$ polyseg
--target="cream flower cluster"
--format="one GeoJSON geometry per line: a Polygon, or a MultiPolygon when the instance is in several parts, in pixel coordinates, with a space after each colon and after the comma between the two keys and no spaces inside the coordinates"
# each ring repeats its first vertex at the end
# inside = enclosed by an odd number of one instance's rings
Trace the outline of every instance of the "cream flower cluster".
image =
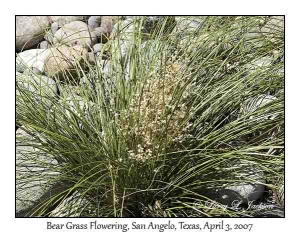
{"type": "Polygon", "coordinates": [[[159,71],[151,74],[146,80],[142,80],[140,84],[140,88],[127,109],[120,114],[120,120],[121,132],[125,138],[128,138],[128,148],[129,158],[133,159],[140,162],[144,162],[148,159],[169,149],[172,142],[172,149],[176,148],[176,144],[184,142],[186,138],[191,136],[189,132],[193,124],[185,120],[189,112],[188,105],[188,100],[190,96],[192,85],[188,85],[182,92],[185,83],[182,78],[183,65],[178,61],[174,61],[170,60],[161,72],[159,71]],[[179,94],[182,98],[177,98],[179,94]]]}

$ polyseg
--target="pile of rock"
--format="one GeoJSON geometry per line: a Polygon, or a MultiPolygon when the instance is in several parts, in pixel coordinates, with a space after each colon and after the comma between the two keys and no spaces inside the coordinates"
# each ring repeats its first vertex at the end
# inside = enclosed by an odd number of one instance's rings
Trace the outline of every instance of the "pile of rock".
{"type": "Polygon", "coordinates": [[[17,24],[16,31],[16,51],[19,52],[17,56],[17,72],[23,72],[28,68],[33,70],[38,74],[45,74],[50,77],[57,76],[59,80],[63,79],[62,72],[65,79],[70,75],[77,75],[71,70],[75,69],[78,64],[81,65],[96,53],[100,51],[103,43],[107,42],[112,31],[112,16],[47,16],[17,16],[16,20],[17,24]]]}

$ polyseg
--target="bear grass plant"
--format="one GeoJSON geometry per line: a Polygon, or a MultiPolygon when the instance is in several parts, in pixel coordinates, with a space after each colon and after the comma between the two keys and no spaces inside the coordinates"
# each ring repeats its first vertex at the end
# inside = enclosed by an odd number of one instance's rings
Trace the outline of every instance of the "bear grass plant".
{"type": "Polygon", "coordinates": [[[210,207],[206,203],[212,199],[211,191],[236,183],[259,183],[265,186],[264,201],[283,207],[283,203],[276,198],[284,178],[284,30],[281,19],[274,22],[270,17],[222,17],[182,17],[176,23],[167,17],[145,32],[145,17],[132,19],[128,25],[123,28],[121,18],[116,21],[111,39],[106,43],[94,64],[86,60],[85,67],[77,65],[77,74],[84,82],[67,82],[74,79],[66,74],[64,82],[56,81],[61,94],[54,96],[42,91],[32,92],[17,83],[16,112],[16,121],[21,128],[31,135],[30,140],[16,140],[19,153],[27,146],[35,147],[26,158],[44,167],[47,172],[39,173],[35,172],[15,177],[22,184],[43,180],[47,181],[47,185],[60,184],[67,188],[38,203],[26,216],[141,217],[178,217],[255,216],[256,211],[244,209],[237,210],[210,207]],[[244,167],[233,166],[241,162],[258,167],[264,174],[265,183],[242,174],[244,167]],[[272,94],[273,100],[255,108],[255,99],[272,94]],[[58,163],[45,163],[38,157],[42,152],[58,163]],[[109,57],[109,69],[105,70],[101,56],[109,57]],[[194,21],[199,22],[196,27],[188,24],[194,21]],[[267,64],[260,64],[267,57],[267,64]]]}

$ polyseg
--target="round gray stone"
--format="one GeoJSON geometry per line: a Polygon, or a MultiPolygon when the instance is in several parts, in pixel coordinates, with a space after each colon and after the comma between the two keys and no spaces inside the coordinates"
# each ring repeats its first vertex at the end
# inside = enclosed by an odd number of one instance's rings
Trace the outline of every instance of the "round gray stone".
{"type": "Polygon", "coordinates": [[[236,165],[231,168],[233,174],[231,178],[235,180],[242,180],[237,182],[231,183],[224,187],[220,188],[216,191],[214,199],[219,202],[225,205],[230,206],[234,206],[238,204],[244,203],[248,204],[250,202],[258,200],[263,194],[265,190],[265,185],[266,180],[264,178],[264,173],[257,165],[248,163],[247,162],[243,164],[241,163],[236,165]]]}
{"type": "MultiPolygon", "coordinates": [[[[32,73],[25,73],[23,74],[17,74],[16,77],[17,84],[18,84],[20,88],[30,91],[31,93],[35,95],[38,100],[39,100],[44,97],[47,98],[48,96],[52,96],[53,97],[58,93],[58,89],[55,81],[49,77],[40,75],[36,75],[32,73]]],[[[17,89],[17,95],[19,95],[19,91],[17,89]]]]}
{"type": "Polygon", "coordinates": [[[47,29],[49,25],[49,22],[47,16],[16,16],[16,50],[18,51],[22,51],[32,47],[36,45],[43,40],[43,38],[47,29]]]}
{"type": "Polygon", "coordinates": [[[101,23],[101,16],[90,16],[88,20],[88,26],[92,29],[96,29],[94,28],[100,27],[101,23]]]}
{"type": "Polygon", "coordinates": [[[48,50],[46,49],[30,49],[32,50],[27,50],[23,52],[19,53],[18,53],[16,61],[16,67],[17,71],[22,73],[23,72],[27,69],[30,69],[35,68],[41,71],[42,73],[44,70],[44,63],[45,59],[48,54],[48,50]]]}
{"type": "Polygon", "coordinates": [[[51,155],[47,154],[39,149],[40,144],[38,142],[34,142],[34,138],[20,127],[16,132],[16,212],[17,216],[25,216],[30,215],[37,205],[62,191],[63,186],[52,181],[60,175],[53,169],[58,163],[51,155]]]}
{"type": "Polygon", "coordinates": [[[96,43],[93,47],[94,54],[95,53],[96,53],[100,52],[103,46],[103,44],[99,43],[97,45],[96,43]]]}
{"type": "Polygon", "coordinates": [[[57,31],[54,35],[53,43],[60,43],[64,45],[75,46],[75,45],[79,45],[89,50],[97,41],[97,39],[95,33],[89,28],[87,24],[81,21],[73,21],[65,25],[57,31]]]}
{"type": "Polygon", "coordinates": [[[46,41],[43,41],[41,42],[39,47],[41,48],[39,49],[47,49],[49,45],[50,44],[46,41]]]}

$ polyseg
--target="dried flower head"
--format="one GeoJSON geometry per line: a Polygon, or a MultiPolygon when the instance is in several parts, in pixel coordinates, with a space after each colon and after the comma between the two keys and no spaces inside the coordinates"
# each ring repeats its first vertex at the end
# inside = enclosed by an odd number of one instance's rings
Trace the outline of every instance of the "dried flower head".
{"type": "Polygon", "coordinates": [[[188,100],[190,96],[192,84],[183,89],[184,85],[182,78],[183,64],[170,58],[163,70],[153,73],[144,80],[140,81],[140,88],[133,96],[132,102],[129,105],[128,109],[124,110],[120,115],[120,124],[124,138],[128,138],[129,158],[142,162],[154,156],[167,149],[170,143],[182,143],[189,135],[188,133],[193,123],[188,122],[184,123],[189,113],[188,104],[188,100]],[[177,97],[180,92],[180,98],[177,97]],[[181,94],[180,90],[184,90],[181,94]]]}

